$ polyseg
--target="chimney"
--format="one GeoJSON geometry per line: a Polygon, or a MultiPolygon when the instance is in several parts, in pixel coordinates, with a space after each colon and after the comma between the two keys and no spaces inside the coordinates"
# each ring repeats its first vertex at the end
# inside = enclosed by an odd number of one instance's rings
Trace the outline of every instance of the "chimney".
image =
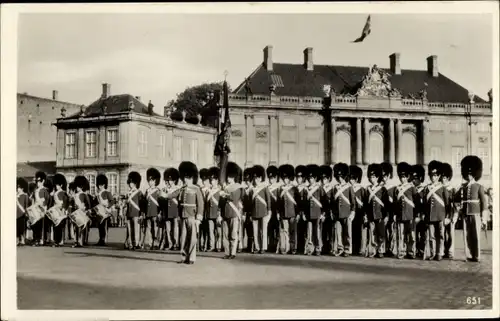
{"type": "Polygon", "coordinates": [[[57,90],[53,90],[52,93],[52,99],[54,100],[58,100],[58,92],[57,90]]]}
{"type": "Polygon", "coordinates": [[[427,70],[429,74],[433,77],[438,77],[438,72],[437,57],[436,55],[432,55],[427,58],[427,70]]]}
{"type": "Polygon", "coordinates": [[[304,64],[305,68],[309,71],[311,71],[314,69],[313,60],[313,48],[309,47],[308,47],[303,51],[304,55],[304,64]]]}
{"type": "Polygon", "coordinates": [[[389,56],[390,60],[390,67],[391,73],[393,73],[395,75],[401,75],[400,58],[400,53],[394,53],[389,56]]]}
{"type": "Polygon", "coordinates": [[[263,49],[264,55],[264,60],[263,62],[266,69],[266,70],[271,71],[273,70],[273,65],[272,54],[273,46],[269,45],[263,49]]]}
{"type": "Polygon", "coordinates": [[[102,96],[100,97],[104,98],[104,99],[109,97],[110,95],[110,84],[106,83],[102,84],[102,96]]]}

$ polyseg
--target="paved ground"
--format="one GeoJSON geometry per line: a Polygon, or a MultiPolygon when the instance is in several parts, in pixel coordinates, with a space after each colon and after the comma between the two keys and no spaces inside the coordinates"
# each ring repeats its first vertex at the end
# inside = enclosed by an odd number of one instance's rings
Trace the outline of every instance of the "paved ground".
{"type": "MultiPolygon", "coordinates": [[[[123,229],[113,228],[110,234],[111,246],[74,249],[70,247],[58,248],[19,248],[17,257],[18,309],[338,309],[490,309],[492,305],[492,277],[491,232],[488,238],[489,242],[481,240],[484,247],[481,264],[463,262],[463,244],[460,238],[461,231],[457,231],[456,261],[431,262],[418,260],[370,259],[359,257],[341,258],[325,256],[319,257],[240,254],[234,261],[221,260],[222,253],[203,253],[199,255],[197,263],[191,266],[176,264],[180,257],[178,253],[156,252],[133,252],[122,250],[123,229]],[[467,297],[480,298],[480,304],[472,305],[467,304],[467,297]]],[[[92,230],[91,241],[96,239],[97,230],[92,230]]]]}

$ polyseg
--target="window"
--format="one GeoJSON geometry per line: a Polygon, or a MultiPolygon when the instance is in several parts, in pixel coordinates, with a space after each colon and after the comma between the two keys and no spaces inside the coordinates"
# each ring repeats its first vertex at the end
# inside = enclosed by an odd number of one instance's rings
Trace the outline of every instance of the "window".
{"type": "Polygon", "coordinates": [[[107,178],[108,176],[108,190],[113,196],[119,194],[119,186],[118,181],[119,177],[117,173],[108,173],[107,178]]]}
{"type": "Polygon", "coordinates": [[[107,156],[117,156],[117,142],[118,130],[116,129],[111,129],[107,131],[107,156]]]}
{"type": "Polygon", "coordinates": [[[452,166],[455,168],[460,168],[460,164],[463,158],[464,156],[465,158],[465,151],[464,147],[452,147],[452,158],[453,156],[452,162],[452,166]]]}
{"type": "Polygon", "coordinates": [[[478,150],[478,154],[477,156],[482,160],[483,164],[483,174],[489,174],[490,172],[489,152],[489,148],[487,147],[478,147],[477,152],[478,150]]]}
{"type": "Polygon", "coordinates": [[[70,132],[65,134],[65,158],[75,158],[76,146],[76,133],[74,132],[70,132]]]}
{"type": "Polygon", "coordinates": [[[91,173],[85,175],[85,176],[89,182],[90,188],[90,194],[95,195],[96,187],[96,175],[94,174],[89,174],[91,173]]]}
{"type": "Polygon", "coordinates": [[[96,157],[96,135],[97,135],[96,131],[88,131],[85,133],[86,151],[86,157],[96,157]]]}
{"type": "Polygon", "coordinates": [[[441,158],[441,147],[437,146],[432,146],[430,151],[431,159],[432,160],[440,160],[441,158]]]}
{"type": "Polygon", "coordinates": [[[147,136],[147,132],[144,130],[139,130],[138,141],[138,152],[139,156],[143,156],[143,157],[147,156],[147,143],[148,145],[147,136]]]}
{"type": "Polygon", "coordinates": [[[190,142],[190,158],[192,162],[196,164],[198,161],[198,140],[196,139],[191,139],[190,142]]]}
{"type": "Polygon", "coordinates": [[[320,163],[319,154],[320,152],[319,143],[312,142],[308,142],[306,145],[306,149],[307,161],[308,164],[318,164],[320,163]]]}
{"type": "Polygon", "coordinates": [[[352,148],[351,143],[351,137],[349,133],[343,130],[340,131],[336,133],[336,153],[335,158],[336,156],[335,162],[341,162],[345,163],[349,165],[351,164],[351,152],[352,148]]]}
{"type": "Polygon", "coordinates": [[[158,158],[165,158],[166,156],[166,150],[165,146],[166,142],[166,139],[164,134],[160,134],[158,137],[157,146],[157,154],[158,158]]]}
{"type": "Polygon", "coordinates": [[[173,141],[174,157],[174,161],[181,161],[182,159],[182,138],[178,136],[175,136],[173,141]]]}
{"type": "Polygon", "coordinates": [[[457,132],[461,132],[463,131],[463,127],[464,127],[462,122],[457,120],[456,122],[452,124],[452,131],[457,132]]]}
{"type": "Polygon", "coordinates": [[[281,157],[280,163],[283,164],[290,164],[294,165],[296,148],[296,144],[293,142],[283,142],[281,145],[282,151],[280,154],[280,159],[281,157]]]}
{"type": "MultiPolygon", "coordinates": [[[[376,132],[372,132],[369,137],[369,148],[370,162],[373,163],[382,163],[384,160],[384,143],[382,135],[376,132]]],[[[411,164],[410,160],[409,163],[411,164]]]]}
{"type": "Polygon", "coordinates": [[[265,167],[268,165],[268,157],[269,147],[267,143],[256,143],[255,146],[255,153],[254,158],[255,164],[261,165],[265,167]]]}
{"type": "Polygon", "coordinates": [[[417,146],[416,137],[413,133],[409,132],[406,132],[402,134],[400,147],[402,151],[401,155],[403,160],[410,164],[416,164],[418,163],[417,156],[417,146]]]}

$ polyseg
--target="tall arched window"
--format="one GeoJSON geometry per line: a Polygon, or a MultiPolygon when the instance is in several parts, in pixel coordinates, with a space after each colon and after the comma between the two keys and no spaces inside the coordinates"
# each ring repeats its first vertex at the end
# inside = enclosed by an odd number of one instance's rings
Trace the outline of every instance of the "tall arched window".
{"type": "Polygon", "coordinates": [[[349,165],[351,164],[351,151],[352,153],[351,146],[351,137],[349,133],[346,131],[342,130],[336,133],[336,157],[335,162],[341,162],[345,163],[349,165]]]}
{"type": "Polygon", "coordinates": [[[371,132],[369,138],[369,152],[370,158],[369,158],[371,163],[382,163],[384,160],[384,143],[383,136],[378,132],[371,132]]]}
{"type": "Polygon", "coordinates": [[[402,135],[401,144],[400,148],[402,148],[402,160],[410,164],[416,164],[417,162],[417,150],[416,137],[414,133],[410,132],[404,132],[402,135]]]}

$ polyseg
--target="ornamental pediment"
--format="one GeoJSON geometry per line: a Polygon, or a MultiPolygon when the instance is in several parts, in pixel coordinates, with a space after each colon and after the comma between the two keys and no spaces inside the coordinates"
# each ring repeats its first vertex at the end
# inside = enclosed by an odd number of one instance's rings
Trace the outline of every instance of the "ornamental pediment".
{"type": "Polygon", "coordinates": [[[362,78],[361,85],[356,94],[359,97],[392,97],[401,96],[398,90],[392,87],[390,80],[389,81],[390,76],[387,72],[382,69],[378,68],[377,65],[373,65],[369,70],[367,74],[362,78]]]}

